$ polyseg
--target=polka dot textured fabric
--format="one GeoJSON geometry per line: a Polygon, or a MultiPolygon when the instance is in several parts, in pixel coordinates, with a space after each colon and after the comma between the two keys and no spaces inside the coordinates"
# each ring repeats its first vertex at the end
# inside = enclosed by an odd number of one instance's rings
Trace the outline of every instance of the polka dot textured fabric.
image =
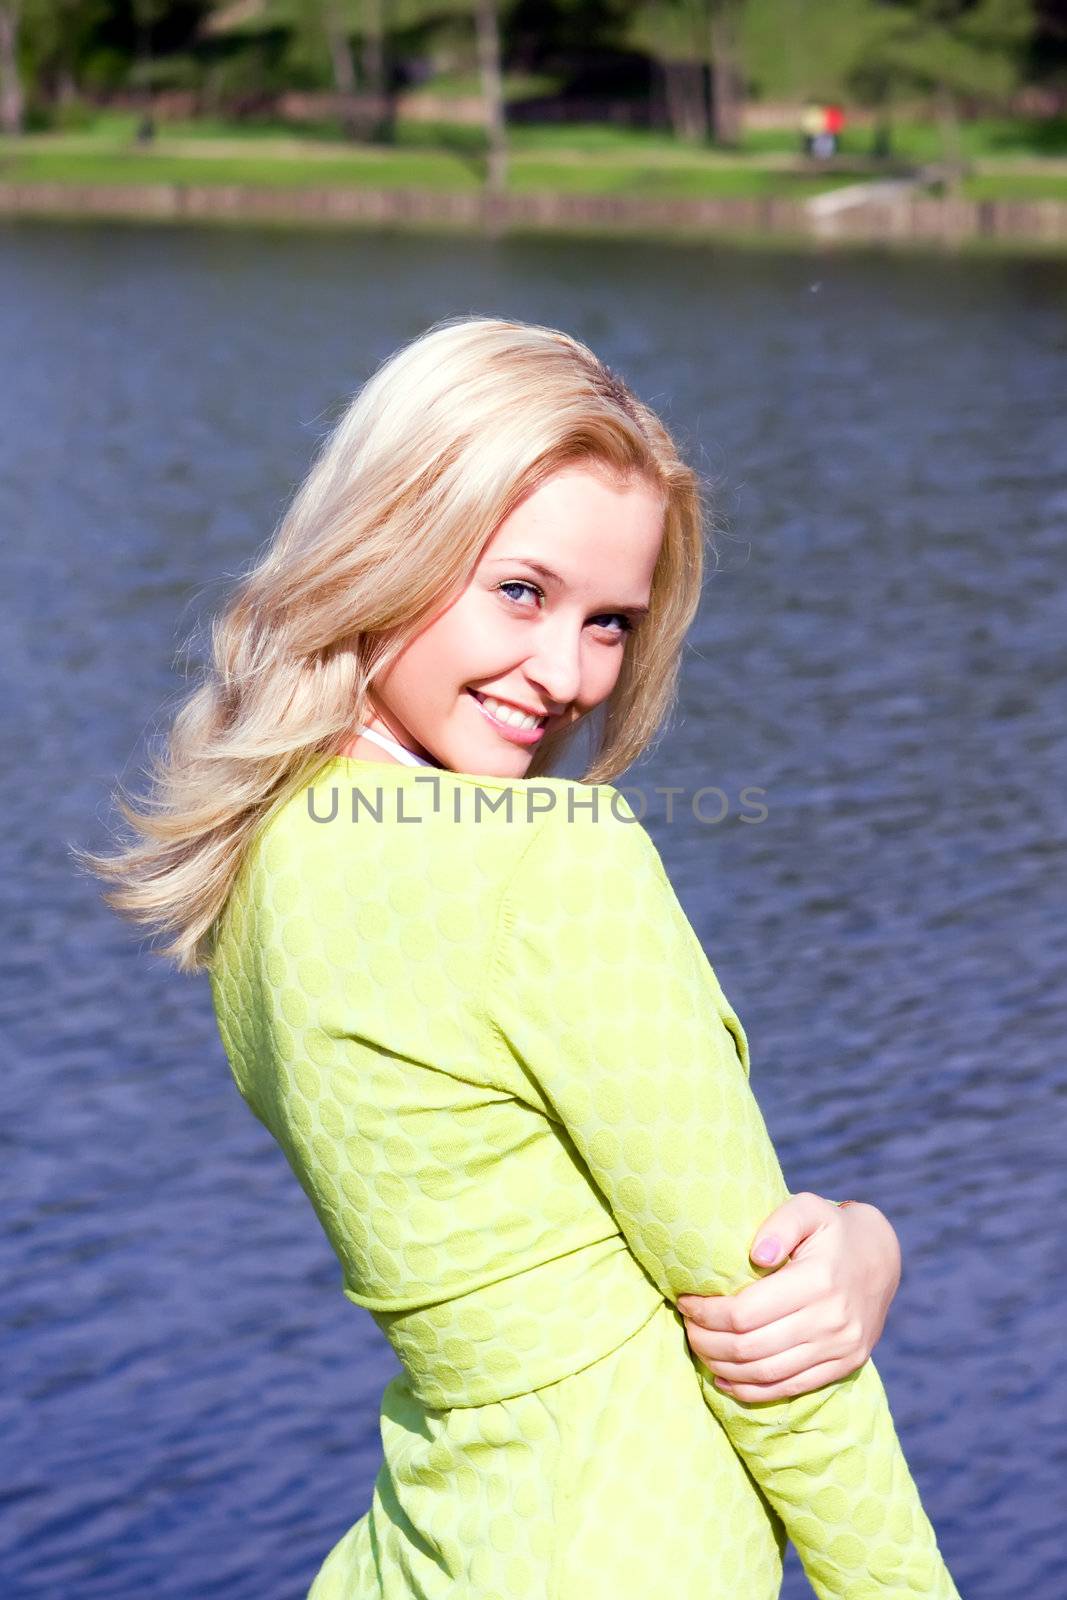
{"type": "Polygon", "coordinates": [[[790,1194],[750,1085],[748,1039],[670,885],[652,840],[617,789],[558,778],[508,780],[335,757],[258,831],[220,919],[210,976],[217,1021],[238,1090],[279,1143],[339,1258],[343,1294],[374,1316],[403,1368],[381,1396],[382,1465],[367,1507],[311,1574],[310,1600],[640,1600],[669,1591],[756,1600],[779,1596],[786,1540],[792,1540],[820,1600],[960,1600],[909,1472],[874,1362],[810,1395],[750,1404],[722,1393],[689,1349],[675,1301],[683,1293],[731,1294],[760,1275],[746,1254],[758,1225],[790,1194]]]}

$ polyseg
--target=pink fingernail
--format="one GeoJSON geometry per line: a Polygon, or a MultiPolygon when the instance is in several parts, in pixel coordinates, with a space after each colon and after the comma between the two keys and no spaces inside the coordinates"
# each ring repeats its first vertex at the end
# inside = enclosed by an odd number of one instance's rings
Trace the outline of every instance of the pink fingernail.
{"type": "Polygon", "coordinates": [[[753,1259],[762,1264],[768,1264],[776,1258],[779,1252],[780,1245],[778,1239],[772,1235],[760,1241],[753,1253],[753,1259]]]}

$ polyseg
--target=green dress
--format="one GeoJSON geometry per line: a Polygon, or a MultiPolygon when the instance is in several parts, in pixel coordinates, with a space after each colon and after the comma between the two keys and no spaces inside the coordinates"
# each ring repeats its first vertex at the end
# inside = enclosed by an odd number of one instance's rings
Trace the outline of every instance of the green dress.
{"type": "Polygon", "coordinates": [[[746,1254],[759,1224],[790,1194],[749,1082],[748,1041],[670,885],[653,842],[618,789],[561,778],[506,779],[334,756],[254,837],[218,925],[210,977],[220,1032],[239,1092],[280,1144],[338,1256],[344,1295],[371,1313],[403,1367],[382,1391],[382,1461],[369,1508],[333,1545],[312,1580],[307,1600],[646,1600],[669,1594],[757,1600],[779,1596],[786,1539],[790,1539],[818,1597],[959,1599],[902,1452],[874,1362],[801,1397],[753,1404],[724,1394],[689,1348],[675,1300],[683,1293],[731,1294],[761,1274],[746,1254]]]}

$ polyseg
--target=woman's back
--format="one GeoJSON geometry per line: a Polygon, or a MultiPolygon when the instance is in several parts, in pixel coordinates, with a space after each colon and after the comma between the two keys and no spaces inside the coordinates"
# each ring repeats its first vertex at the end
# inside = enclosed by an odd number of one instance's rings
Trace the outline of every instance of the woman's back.
{"type": "Polygon", "coordinates": [[[315,815],[333,820],[314,821],[302,790],[257,843],[229,905],[212,975],[217,1015],[240,1092],[284,1148],[343,1266],[343,1293],[372,1311],[411,1374],[415,1394],[430,1406],[484,1404],[567,1375],[628,1337],[663,1301],[624,1245],[619,1228],[532,1083],[514,1084],[495,1060],[483,998],[495,943],[494,920],[502,886],[545,814],[527,819],[526,794],[552,797],[561,805],[578,784],[556,779],[526,784],[338,759],[312,789],[315,815]],[[352,788],[361,796],[352,821],[352,788]]]}
{"type": "Polygon", "coordinates": [[[797,1399],[748,1406],[720,1392],[690,1352],[674,1301],[681,1293],[732,1293],[753,1277],[746,1250],[757,1225],[789,1193],[748,1082],[748,1043],[640,825],[611,785],[487,778],[337,757],[288,804],[253,843],[223,917],[210,978],[220,1030],[240,1092],[282,1146],[340,1258],[345,1295],[371,1311],[403,1365],[382,1400],[383,1462],[370,1508],[327,1555],[308,1600],[336,1597],[636,1597],[691,1587],[753,1600],[777,1596],[787,1533],[821,1596],[957,1596],[901,1453],[874,1363],[797,1399]]]}

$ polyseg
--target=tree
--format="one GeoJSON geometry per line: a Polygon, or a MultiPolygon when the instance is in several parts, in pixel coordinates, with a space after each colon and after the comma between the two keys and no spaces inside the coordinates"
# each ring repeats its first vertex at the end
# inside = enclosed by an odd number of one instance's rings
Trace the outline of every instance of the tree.
{"type": "Polygon", "coordinates": [[[496,0],[476,0],[476,25],[478,56],[484,106],[487,147],[486,186],[490,196],[503,195],[507,182],[507,142],[503,87],[503,73],[499,21],[496,0]]]}
{"type": "Polygon", "coordinates": [[[23,130],[24,98],[18,60],[19,33],[21,0],[0,0],[0,128],[6,135],[17,135],[23,130]]]}
{"type": "Polygon", "coordinates": [[[99,35],[108,13],[108,0],[0,0],[0,124],[8,133],[20,132],[28,112],[44,105],[67,102],[76,95],[81,71],[99,45],[99,35]]]}
{"type": "MultiPolygon", "coordinates": [[[[389,78],[386,59],[384,13],[383,0],[362,0],[363,39],[361,63],[364,82],[369,92],[387,106],[384,121],[391,129],[392,121],[392,98],[389,93],[389,78]]],[[[375,131],[383,132],[383,125],[375,131]]]]}
{"type": "Polygon", "coordinates": [[[676,136],[687,141],[697,142],[707,140],[710,125],[705,84],[705,68],[710,36],[709,0],[646,0],[633,14],[625,36],[628,45],[647,54],[658,66],[669,124],[676,136]]]}
{"type": "Polygon", "coordinates": [[[668,119],[676,136],[689,141],[704,142],[711,136],[718,144],[735,145],[740,137],[744,86],[741,27],[744,0],[648,0],[635,11],[627,31],[627,44],[648,54],[659,66],[668,119]]]}
{"type": "MultiPolygon", "coordinates": [[[[238,50],[243,47],[253,63],[257,50],[274,58],[271,74],[272,88],[291,83],[304,87],[331,84],[340,103],[340,121],[348,138],[389,138],[394,114],[387,55],[384,0],[218,0],[202,32],[204,38],[224,40],[238,50]]],[[[397,0],[391,0],[390,11],[397,10],[397,0]]]]}
{"type": "Polygon", "coordinates": [[[744,0],[707,0],[709,12],[708,44],[711,91],[711,132],[715,143],[726,146],[736,146],[740,141],[744,83],[740,63],[740,23],[744,0]]]}
{"type": "Polygon", "coordinates": [[[135,80],[139,83],[144,95],[142,118],[137,135],[139,142],[147,143],[155,137],[155,120],[152,100],[153,46],[153,30],[161,20],[167,8],[168,0],[132,0],[132,9],[137,31],[137,62],[135,70],[135,80]]]}
{"type": "Polygon", "coordinates": [[[358,131],[358,122],[355,110],[356,78],[349,39],[343,13],[341,0],[321,0],[320,10],[321,22],[327,43],[334,77],[334,84],[342,103],[342,124],[347,137],[355,137],[358,131]]]}
{"type": "Polygon", "coordinates": [[[393,104],[389,90],[382,0],[316,0],[329,52],[335,88],[342,103],[342,121],[347,137],[389,138],[393,123],[393,104]],[[375,109],[369,119],[361,119],[358,112],[357,81],[351,39],[354,31],[362,38],[361,73],[363,87],[375,109]]]}
{"type": "Polygon", "coordinates": [[[1026,52],[1035,24],[1032,0],[893,0],[881,7],[880,27],[869,43],[867,70],[882,73],[890,85],[898,83],[934,96],[950,189],[958,193],[964,168],[960,121],[960,101],[964,97],[1002,103],[1008,100],[1022,78],[1026,52]]]}
{"type": "Polygon", "coordinates": [[[457,21],[471,26],[483,107],[486,148],[485,184],[489,195],[503,195],[507,184],[508,157],[507,124],[504,90],[504,55],[502,41],[503,27],[514,0],[465,0],[390,0],[394,24],[410,27],[420,23],[429,31],[444,26],[453,27],[457,21]]]}

